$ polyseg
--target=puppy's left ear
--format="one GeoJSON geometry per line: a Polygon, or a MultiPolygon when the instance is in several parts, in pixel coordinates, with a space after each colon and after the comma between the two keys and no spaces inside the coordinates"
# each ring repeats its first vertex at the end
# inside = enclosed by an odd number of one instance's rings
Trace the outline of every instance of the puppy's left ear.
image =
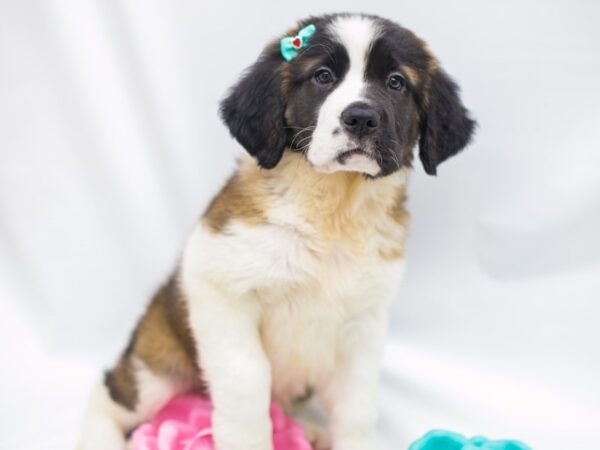
{"type": "Polygon", "coordinates": [[[432,77],[425,107],[423,113],[421,127],[421,136],[419,142],[419,155],[426,172],[431,175],[436,175],[438,165],[464,148],[470,141],[477,123],[471,119],[459,96],[459,86],[440,68],[436,68],[432,77]]]}
{"type": "Polygon", "coordinates": [[[286,143],[286,134],[284,117],[285,103],[282,85],[282,76],[281,71],[283,60],[276,45],[271,44],[263,52],[255,64],[248,69],[222,102],[220,110],[222,118],[233,136],[249,153],[257,159],[260,166],[267,169],[274,168],[281,159],[286,143]]]}

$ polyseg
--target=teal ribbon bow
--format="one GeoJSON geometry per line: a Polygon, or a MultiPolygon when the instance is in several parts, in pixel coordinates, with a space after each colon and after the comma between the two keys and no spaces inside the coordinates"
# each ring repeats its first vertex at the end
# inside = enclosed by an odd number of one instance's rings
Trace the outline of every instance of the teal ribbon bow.
{"type": "Polygon", "coordinates": [[[308,44],[310,40],[314,35],[316,31],[315,25],[310,24],[300,30],[296,36],[292,37],[285,37],[280,40],[280,51],[284,59],[289,62],[298,56],[298,52],[301,48],[305,48],[308,44]]]}
{"type": "Polygon", "coordinates": [[[408,450],[531,450],[530,447],[518,441],[510,440],[504,440],[492,441],[480,436],[469,439],[460,434],[447,431],[437,430],[429,432],[410,446],[408,450]]]}

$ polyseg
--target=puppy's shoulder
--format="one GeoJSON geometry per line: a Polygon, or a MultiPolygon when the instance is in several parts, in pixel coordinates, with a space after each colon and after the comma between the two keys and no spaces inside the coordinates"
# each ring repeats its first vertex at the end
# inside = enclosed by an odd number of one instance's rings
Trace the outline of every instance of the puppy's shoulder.
{"type": "Polygon", "coordinates": [[[210,232],[217,234],[225,233],[227,226],[236,221],[252,226],[260,225],[266,223],[266,212],[268,205],[266,186],[257,167],[253,167],[253,162],[245,158],[240,163],[234,173],[226,182],[222,188],[209,204],[201,220],[202,224],[210,232]]]}

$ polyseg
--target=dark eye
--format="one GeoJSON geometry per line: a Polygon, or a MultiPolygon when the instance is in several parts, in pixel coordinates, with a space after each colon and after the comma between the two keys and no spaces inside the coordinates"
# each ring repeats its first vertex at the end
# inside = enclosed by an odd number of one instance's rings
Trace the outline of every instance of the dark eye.
{"type": "Polygon", "coordinates": [[[334,77],[332,73],[329,69],[325,68],[320,68],[315,71],[314,77],[315,81],[319,84],[326,85],[331,83],[334,81],[334,77]]]}
{"type": "Polygon", "coordinates": [[[401,90],[405,87],[406,82],[405,78],[400,74],[396,73],[393,73],[388,79],[388,87],[395,90],[401,90]]]}

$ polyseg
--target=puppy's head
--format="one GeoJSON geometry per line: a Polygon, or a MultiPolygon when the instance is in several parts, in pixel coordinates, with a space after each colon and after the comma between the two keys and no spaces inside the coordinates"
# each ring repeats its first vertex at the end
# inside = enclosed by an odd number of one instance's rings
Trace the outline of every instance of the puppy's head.
{"type": "Polygon", "coordinates": [[[286,62],[281,53],[279,39],[267,46],[259,58],[232,89],[221,105],[222,116],[232,134],[262,167],[269,169],[277,165],[285,150],[301,152],[315,169],[323,172],[358,171],[372,177],[384,176],[411,164],[413,146],[419,143],[420,158],[427,173],[435,175],[437,165],[458,152],[468,144],[475,125],[459,98],[458,87],[441,68],[424,43],[411,32],[387,20],[373,16],[338,14],[306,19],[286,35],[293,36],[309,24],[315,24],[316,33],[292,60],[286,62]]]}

